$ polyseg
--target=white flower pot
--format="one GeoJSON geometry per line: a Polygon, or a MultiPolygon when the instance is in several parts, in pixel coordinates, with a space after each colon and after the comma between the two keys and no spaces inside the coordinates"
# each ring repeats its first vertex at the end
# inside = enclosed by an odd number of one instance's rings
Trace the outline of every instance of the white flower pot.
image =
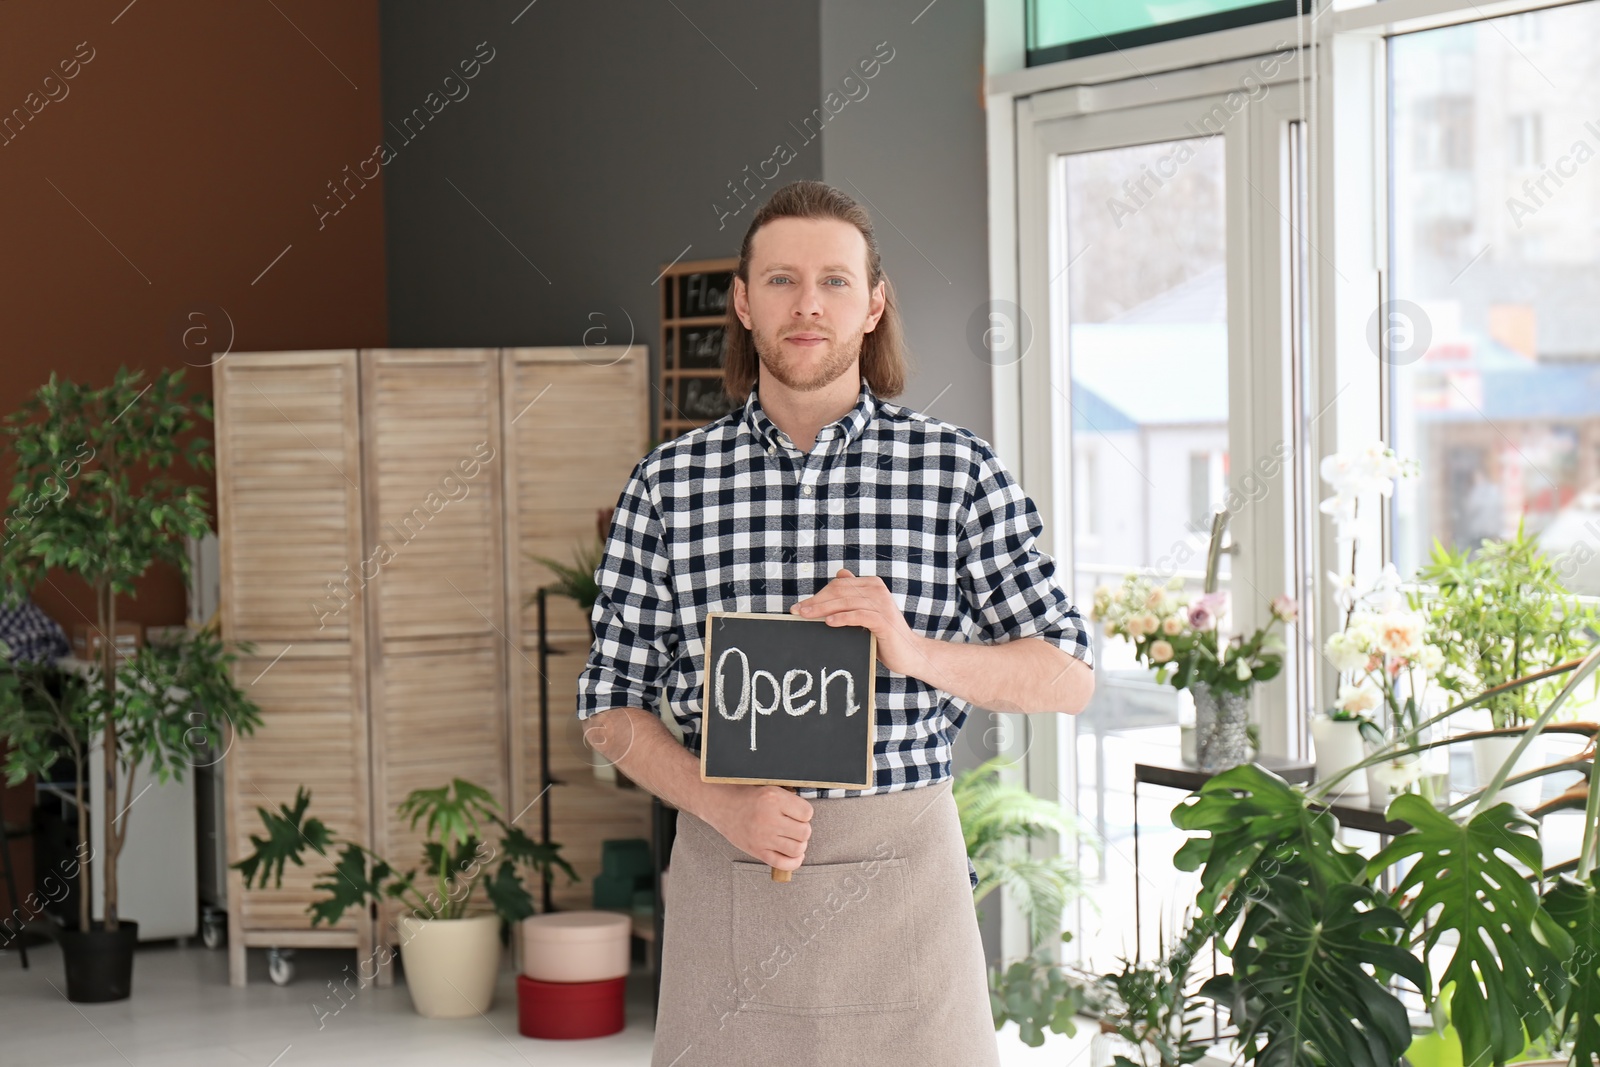
{"type": "MultiPolygon", "coordinates": [[[[1472,744],[1478,786],[1487,785],[1521,739],[1517,734],[1473,739],[1472,744]]],[[[1540,803],[1544,780],[1542,778],[1505,787],[1500,790],[1497,800],[1504,800],[1526,811],[1540,803]]],[[[1547,762],[1543,754],[1543,737],[1534,739],[1518,761],[1511,775],[1536,769],[1547,762]]]]}
{"type": "Polygon", "coordinates": [[[454,920],[421,920],[407,915],[397,922],[405,979],[415,1010],[424,1017],[440,1019],[476,1016],[488,1010],[493,1000],[500,962],[499,915],[491,914],[454,920]]]}
{"type": "MultiPolygon", "coordinates": [[[[1332,779],[1345,769],[1360,763],[1366,757],[1359,722],[1334,720],[1323,715],[1312,718],[1311,729],[1314,743],[1317,781],[1322,782],[1332,779]]],[[[1365,776],[1358,772],[1347,776],[1335,786],[1327,799],[1359,802],[1367,796],[1368,784],[1365,776]]]]}

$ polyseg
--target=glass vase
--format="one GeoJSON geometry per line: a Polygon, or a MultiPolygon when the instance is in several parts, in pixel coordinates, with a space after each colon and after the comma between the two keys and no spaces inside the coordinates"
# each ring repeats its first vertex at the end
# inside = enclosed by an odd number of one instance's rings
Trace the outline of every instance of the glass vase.
{"type": "Polygon", "coordinates": [[[1205,773],[1218,773],[1249,762],[1249,742],[1247,734],[1249,702],[1248,690],[1236,691],[1214,689],[1202,682],[1192,686],[1196,712],[1196,762],[1199,770],[1205,773]]]}

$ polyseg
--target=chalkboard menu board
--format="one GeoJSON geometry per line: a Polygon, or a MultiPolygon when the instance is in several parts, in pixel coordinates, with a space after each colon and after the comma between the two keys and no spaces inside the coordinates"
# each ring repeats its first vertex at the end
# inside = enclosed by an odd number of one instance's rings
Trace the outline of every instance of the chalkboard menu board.
{"type": "Polygon", "coordinates": [[[701,776],[704,781],[862,789],[874,783],[876,638],[870,629],[773,613],[708,612],[706,617],[704,689],[702,693],[701,776]]]}
{"type": "Polygon", "coordinates": [[[659,368],[660,423],[657,436],[665,440],[712,421],[743,405],[744,398],[728,398],[722,386],[726,325],[737,258],[677,263],[666,268],[662,278],[662,361],[659,368]]]}

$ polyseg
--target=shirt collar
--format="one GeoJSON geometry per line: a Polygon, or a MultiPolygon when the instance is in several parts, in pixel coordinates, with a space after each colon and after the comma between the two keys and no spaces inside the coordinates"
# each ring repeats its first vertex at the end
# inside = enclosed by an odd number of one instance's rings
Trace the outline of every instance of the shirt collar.
{"type": "MultiPolygon", "coordinates": [[[[876,412],[878,400],[866,379],[862,377],[857,402],[853,408],[838,419],[818,430],[818,440],[825,441],[840,435],[846,447],[860,437],[876,412]]],[[[774,446],[795,447],[787,435],[768,417],[759,400],[758,384],[751,389],[744,408],[743,421],[761,441],[774,446]]]]}

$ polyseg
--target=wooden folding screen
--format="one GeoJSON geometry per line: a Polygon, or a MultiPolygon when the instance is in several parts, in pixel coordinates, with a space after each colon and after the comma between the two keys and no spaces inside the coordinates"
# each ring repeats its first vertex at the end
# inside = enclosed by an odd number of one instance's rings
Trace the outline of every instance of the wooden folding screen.
{"type": "MultiPolygon", "coordinates": [[[[563,785],[541,797],[537,618],[530,597],[554,577],[533,555],[567,561],[595,536],[596,511],[612,506],[645,448],[649,428],[648,349],[561,348],[406,350],[231,354],[215,366],[224,633],[261,645],[239,674],[265,713],[256,735],[235,740],[226,765],[231,861],[249,850],[248,834],[260,831],[255,808],[291,801],[300,783],[312,789],[314,813],[339,832],[408,867],[419,860],[419,837],[394,812],[407,792],[464,777],[492,791],[526,833],[538,837],[540,803],[553,803],[553,835],[584,879],[570,889],[558,880],[557,906],[587,908],[605,837],[648,837],[648,796],[598,778],[574,718],[575,686],[591,641],[584,614],[570,598],[549,596],[551,642],[567,654],[550,657],[551,769],[563,785]]],[[[309,887],[327,868],[314,865],[286,874],[285,890],[243,890],[236,873],[230,883],[230,979],[244,983],[245,946],[349,945],[365,952],[375,939],[393,940],[392,912],[377,923],[350,913],[335,931],[309,931],[309,887]]]]}

